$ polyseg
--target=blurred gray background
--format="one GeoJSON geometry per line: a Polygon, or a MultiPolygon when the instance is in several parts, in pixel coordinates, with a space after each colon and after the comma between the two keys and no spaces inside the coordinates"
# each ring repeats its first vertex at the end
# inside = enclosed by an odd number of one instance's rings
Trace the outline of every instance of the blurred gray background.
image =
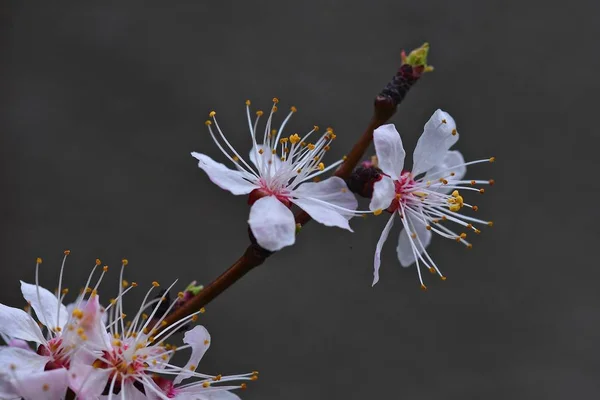
{"type": "Polygon", "coordinates": [[[498,162],[470,168],[468,176],[477,179],[495,178],[497,184],[483,195],[466,195],[480,207],[479,215],[497,222],[475,239],[472,251],[437,237],[429,249],[448,279],[445,283],[427,273],[428,292],[420,291],[415,269],[402,269],[395,258],[396,229],[384,249],[381,283],[371,288],[373,251],[386,218],[355,219],[354,234],[310,223],[303,231],[296,246],[276,254],[209,305],[201,321],[213,335],[213,343],[198,370],[226,374],[260,370],[261,378],[240,395],[245,399],[562,399],[577,396],[596,398],[600,392],[600,321],[597,254],[598,228],[597,94],[599,89],[597,38],[600,32],[596,2],[498,1],[222,1],[3,2],[1,13],[0,109],[1,303],[22,306],[17,280],[34,281],[34,257],[43,257],[42,284],[55,288],[63,249],[72,249],[65,280],[72,289],[82,286],[97,256],[113,268],[103,288],[104,298],[115,296],[120,258],[130,259],[125,278],[141,284],[128,303],[133,309],[152,280],[166,284],[179,277],[179,290],[193,279],[207,284],[237,259],[248,243],[246,198],[232,196],[211,183],[188,153],[199,150],[225,162],[202,125],[209,111],[215,109],[230,140],[244,154],[249,148],[244,101],[267,110],[274,95],[280,97],[282,109],[298,106],[290,131],[306,132],[313,124],[336,127],[338,138],[327,161],[332,162],[347,152],[370,118],[372,99],[395,72],[401,49],[431,42],[430,62],[437,70],[421,79],[393,118],[409,154],[431,113],[439,107],[453,114],[462,136],[457,146],[469,160],[495,155],[498,162]]]}

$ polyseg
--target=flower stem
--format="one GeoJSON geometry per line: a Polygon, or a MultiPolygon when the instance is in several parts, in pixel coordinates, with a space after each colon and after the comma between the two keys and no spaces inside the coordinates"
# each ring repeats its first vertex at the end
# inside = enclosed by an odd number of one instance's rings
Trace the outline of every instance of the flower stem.
{"type": "MultiPolygon", "coordinates": [[[[425,72],[429,72],[433,69],[426,64],[429,47],[427,43],[412,51],[408,57],[402,52],[402,64],[396,74],[375,99],[374,106],[374,112],[370,122],[363,134],[354,145],[344,162],[337,170],[334,175],[346,180],[363,157],[373,138],[374,130],[388,121],[396,111],[397,107],[411,88],[425,72]]],[[[257,245],[249,230],[252,243],[238,260],[216,279],[166,318],[166,325],[161,326],[161,330],[173,323],[199,310],[222,293],[255,267],[261,265],[272,253],[263,249],[257,245]]],[[[297,223],[302,226],[311,220],[310,216],[305,211],[300,211],[295,218],[297,223]]]]}

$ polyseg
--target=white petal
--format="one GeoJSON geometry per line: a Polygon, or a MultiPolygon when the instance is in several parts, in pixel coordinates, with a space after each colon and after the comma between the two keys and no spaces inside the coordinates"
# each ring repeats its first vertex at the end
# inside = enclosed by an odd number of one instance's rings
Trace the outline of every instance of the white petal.
{"type": "Polygon", "coordinates": [[[18,380],[15,384],[21,395],[27,400],[54,399],[64,399],[68,385],[68,371],[62,368],[24,376],[18,376],[18,380]]]}
{"type": "Polygon", "coordinates": [[[416,234],[422,245],[419,245],[417,238],[413,239],[409,237],[409,232],[405,229],[403,229],[399,236],[397,251],[398,258],[402,267],[407,267],[411,265],[416,261],[410,241],[414,242],[419,255],[423,253],[425,248],[429,245],[432,236],[431,231],[427,230],[425,224],[415,218],[408,217],[409,226],[412,226],[416,234]]]}
{"type": "Polygon", "coordinates": [[[425,181],[431,180],[434,184],[433,188],[438,192],[443,193],[447,193],[454,189],[447,188],[448,185],[443,185],[439,184],[439,178],[445,178],[450,182],[463,179],[466,173],[466,168],[464,159],[461,153],[456,150],[448,151],[440,163],[429,170],[423,179],[425,181]],[[453,172],[454,176],[449,175],[453,172]],[[455,166],[460,165],[459,168],[455,166]]]}
{"type": "Polygon", "coordinates": [[[348,222],[348,217],[340,213],[340,211],[327,205],[308,198],[296,199],[292,200],[294,203],[310,215],[312,219],[326,226],[335,226],[353,232],[348,222]]]}
{"type": "Polygon", "coordinates": [[[184,334],[183,342],[191,346],[192,353],[189,360],[183,369],[175,379],[173,384],[177,384],[193,375],[192,373],[198,365],[199,362],[210,346],[210,335],[206,329],[202,326],[198,325],[184,334]],[[194,369],[190,369],[192,365],[194,369]]]}
{"type": "Polygon", "coordinates": [[[384,210],[388,208],[391,204],[395,196],[395,186],[394,181],[390,178],[386,176],[382,176],[382,177],[379,181],[375,182],[373,189],[373,193],[369,207],[370,211],[380,210],[384,210]]]}
{"type": "Polygon", "coordinates": [[[458,133],[456,133],[456,125],[452,117],[447,113],[438,108],[424,127],[424,131],[419,139],[413,154],[413,166],[412,173],[415,176],[427,171],[436,165],[442,162],[443,158],[450,147],[456,143],[459,137],[458,133]]]}
{"type": "Polygon", "coordinates": [[[30,303],[36,314],[38,321],[45,325],[47,324],[52,328],[58,327],[63,328],[68,320],[68,314],[65,306],[61,304],[59,305],[59,301],[55,295],[48,290],[40,286],[39,288],[35,285],[26,283],[21,280],[21,289],[23,296],[28,303],[30,303]]]}
{"type": "Polygon", "coordinates": [[[374,131],[373,139],[375,147],[379,167],[385,174],[389,175],[392,179],[397,180],[401,175],[404,163],[405,155],[400,135],[393,124],[387,124],[381,126],[374,131]]]}
{"type": "MultiPolygon", "coordinates": [[[[293,192],[293,197],[304,198],[314,198],[350,210],[356,210],[358,204],[356,198],[349,190],[344,180],[338,177],[331,177],[327,179],[319,182],[308,182],[301,185],[293,192]]],[[[348,217],[352,217],[352,214],[348,213],[348,217]]]]}
{"type": "Polygon", "coordinates": [[[89,400],[98,398],[101,395],[105,388],[112,370],[109,369],[95,368],[89,365],[78,363],[76,364],[71,364],[68,376],[70,388],[76,393],[79,399],[84,400],[89,400]]]}
{"type": "Polygon", "coordinates": [[[20,348],[26,350],[33,351],[30,346],[29,343],[23,340],[19,339],[12,339],[6,344],[11,347],[15,347],[20,348]]]}
{"type": "Polygon", "coordinates": [[[376,246],[376,249],[374,259],[374,279],[372,285],[374,286],[379,280],[379,270],[381,263],[380,259],[382,248],[384,244],[388,237],[390,231],[393,225],[394,218],[396,213],[392,213],[392,214],[384,228],[376,246]]]}
{"type": "Polygon", "coordinates": [[[174,399],[175,400],[240,400],[240,397],[229,391],[223,390],[215,391],[216,387],[213,387],[208,390],[204,388],[200,385],[196,386],[188,387],[178,390],[178,393],[174,399]]]}
{"type": "Polygon", "coordinates": [[[247,194],[259,187],[245,179],[242,172],[230,169],[220,163],[216,162],[206,155],[200,153],[192,152],[191,154],[199,161],[198,166],[205,171],[211,181],[221,188],[230,192],[235,195],[242,195],[247,194]]]}
{"type": "Polygon", "coordinates": [[[274,176],[281,166],[282,162],[280,158],[276,155],[272,155],[272,149],[265,145],[257,145],[257,148],[252,149],[249,154],[250,159],[254,166],[260,171],[262,171],[264,167],[264,172],[270,171],[270,176],[274,176]],[[257,150],[263,150],[263,154],[257,154],[257,150]],[[272,161],[270,169],[268,162],[270,159],[272,161]],[[257,155],[261,161],[257,163],[257,155]]]}
{"type": "Polygon", "coordinates": [[[62,337],[65,345],[79,347],[82,343],[81,336],[77,333],[81,328],[86,337],[85,344],[87,348],[96,351],[110,350],[111,337],[107,331],[102,319],[105,315],[103,307],[99,304],[99,295],[94,295],[88,300],[80,304],[80,309],[82,312],[82,318],[72,318],[69,323],[75,328],[64,330],[62,337]]]}
{"type": "Polygon", "coordinates": [[[296,228],[294,216],[290,210],[273,196],[268,196],[258,200],[252,205],[248,222],[251,230],[256,239],[258,244],[265,249],[271,251],[277,251],[284,247],[294,244],[295,240],[295,232],[296,228]]]}
{"type": "Polygon", "coordinates": [[[5,347],[0,350],[0,373],[8,375],[12,373],[10,370],[12,364],[15,368],[14,373],[19,374],[27,375],[32,373],[36,373],[44,371],[45,366],[51,358],[46,356],[42,356],[31,350],[27,350],[15,347],[5,347]]]}
{"type": "MultiPolygon", "coordinates": [[[[85,308],[87,304],[88,300],[81,300],[81,302],[75,302],[67,304],[66,307],[69,316],[70,316],[73,310],[78,306],[81,308],[85,308]]],[[[102,313],[101,322],[105,325],[107,321],[107,317],[106,313],[102,313]]]]}
{"type": "Polygon", "coordinates": [[[23,310],[6,306],[0,303],[0,331],[10,337],[27,341],[31,341],[44,344],[45,340],[39,327],[32,317],[23,310]]]}
{"type": "Polygon", "coordinates": [[[122,392],[118,395],[113,396],[113,399],[118,400],[116,399],[123,400],[145,400],[149,398],[134,386],[132,382],[127,381],[121,388],[122,392]]]}

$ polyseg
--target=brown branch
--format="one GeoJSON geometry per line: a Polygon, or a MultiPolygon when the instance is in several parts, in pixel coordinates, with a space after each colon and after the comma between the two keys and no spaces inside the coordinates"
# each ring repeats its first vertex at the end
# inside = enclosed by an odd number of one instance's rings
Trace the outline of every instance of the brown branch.
{"type": "MultiPolygon", "coordinates": [[[[396,111],[398,105],[424,72],[431,70],[426,64],[427,51],[429,47],[426,43],[421,48],[414,50],[407,58],[403,51],[402,56],[403,63],[396,74],[376,98],[374,106],[374,113],[368,126],[346,157],[345,161],[337,170],[334,175],[346,180],[363,157],[373,138],[373,133],[376,128],[386,123],[396,111]]],[[[259,247],[249,229],[249,233],[252,243],[235,263],[215,280],[167,317],[164,324],[159,329],[160,331],[171,324],[196,312],[222,293],[255,267],[260,265],[273,253],[259,247]]],[[[303,226],[312,219],[306,212],[302,211],[296,215],[296,222],[303,226]]]]}

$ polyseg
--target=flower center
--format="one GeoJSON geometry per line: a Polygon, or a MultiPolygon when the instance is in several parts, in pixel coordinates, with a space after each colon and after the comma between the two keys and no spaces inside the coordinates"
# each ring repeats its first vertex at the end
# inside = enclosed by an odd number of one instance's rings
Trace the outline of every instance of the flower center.
{"type": "Polygon", "coordinates": [[[249,195],[248,204],[251,205],[261,198],[269,196],[273,196],[288,208],[291,207],[291,202],[289,199],[289,191],[284,188],[279,190],[274,190],[268,187],[261,178],[260,185],[261,183],[261,188],[253,190],[249,195]]]}
{"type": "Polygon", "coordinates": [[[69,360],[67,355],[63,351],[62,342],[61,338],[56,337],[49,340],[47,347],[43,345],[39,346],[37,353],[40,355],[53,357],[45,366],[45,370],[50,370],[62,368],[69,368],[69,360]]]}
{"type": "Polygon", "coordinates": [[[400,178],[396,181],[394,181],[396,195],[387,211],[391,213],[397,211],[401,203],[404,205],[415,199],[419,194],[419,192],[414,190],[416,183],[412,176],[410,172],[406,171],[401,174],[400,178]]]}

